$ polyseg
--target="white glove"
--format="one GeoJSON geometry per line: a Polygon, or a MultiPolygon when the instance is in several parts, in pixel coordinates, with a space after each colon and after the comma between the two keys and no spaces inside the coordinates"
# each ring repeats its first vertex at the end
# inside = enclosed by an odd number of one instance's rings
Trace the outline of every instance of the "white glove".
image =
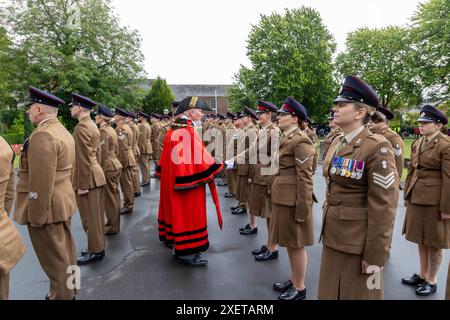
{"type": "Polygon", "coordinates": [[[227,171],[228,170],[232,170],[234,167],[234,161],[232,160],[227,160],[229,161],[225,161],[227,171]]]}

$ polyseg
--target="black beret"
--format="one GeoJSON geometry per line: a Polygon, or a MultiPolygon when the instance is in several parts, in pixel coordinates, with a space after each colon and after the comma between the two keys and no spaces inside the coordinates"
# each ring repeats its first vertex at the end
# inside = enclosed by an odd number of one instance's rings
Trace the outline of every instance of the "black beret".
{"type": "Polygon", "coordinates": [[[278,112],[279,113],[285,113],[290,114],[299,118],[304,121],[307,121],[308,117],[306,109],[303,105],[298,102],[293,98],[292,97],[288,97],[285,101],[282,107],[278,112]]]}
{"type": "Polygon", "coordinates": [[[37,103],[57,108],[65,104],[65,101],[52,94],[34,87],[30,86],[29,89],[29,100],[27,104],[28,106],[37,103]]]}
{"type": "Polygon", "coordinates": [[[343,84],[341,88],[338,97],[334,101],[334,103],[343,102],[360,102],[375,108],[379,108],[379,99],[375,91],[371,86],[355,76],[350,75],[346,77],[343,84]]]}
{"type": "Polygon", "coordinates": [[[165,118],[161,115],[156,113],[152,113],[151,116],[151,117],[161,120],[165,118]]]}
{"type": "Polygon", "coordinates": [[[443,125],[447,125],[448,121],[448,120],[444,113],[437,108],[433,106],[429,105],[425,105],[421,110],[420,115],[420,119],[419,117],[418,122],[431,122],[442,123],[443,125]]]}
{"type": "Polygon", "coordinates": [[[75,93],[72,93],[72,101],[70,105],[70,106],[77,105],[78,105],[90,110],[94,108],[97,104],[97,103],[88,98],[75,93]]]}
{"type": "Polygon", "coordinates": [[[138,112],[140,117],[145,117],[143,118],[149,119],[150,118],[149,115],[142,111],[140,111],[138,112]]]}

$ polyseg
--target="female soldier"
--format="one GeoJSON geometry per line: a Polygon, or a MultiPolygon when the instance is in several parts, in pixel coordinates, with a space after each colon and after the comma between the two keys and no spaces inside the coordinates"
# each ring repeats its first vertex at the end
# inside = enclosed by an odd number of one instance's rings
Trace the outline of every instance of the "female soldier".
{"type": "Polygon", "coordinates": [[[422,108],[419,120],[419,128],[422,138],[416,141],[412,146],[412,154],[405,186],[405,204],[407,208],[403,232],[407,240],[418,244],[420,263],[420,273],[402,280],[403,284],[416,287],[416,294],[420,296],[429,296],[437,291],[437,274],[442,263],[443,249],[450,249],[450,201],[449,197],[450,191],[450,138],[440,132],[448,121],[444,114],[435,107],[427,105],[422,108]]]}
{"type": "Polygon", "coordinates": [[[384,137],[371,133],[365,125],[370,121],[370,114],[374,113],[379,104],[379,100],[372,88],[357,77],[350,76],[345,79],[343,86],[333,108],[336,124],[343,130],[343,136],[339,139],[335,139],[330,147],[324,162],[323,168],[327,183],[327,191],[322,230],[323,247],[318,294],[318,299],[383,299],[382,276],[382,268],[388,257],[398,199],[399,181],[391,145],[384,137]],[[370,273],[376,273],[369,277],[370,273]]]}
{"type": "Polygon", "coordinates": [[[279,153],[279,168],[272,185],[271,196],[272,207],[270,227],[270,237],[271,241],[287,248],[291,269],[291,279],[285,282],[275,283],[273,287],[276,291],[283,292],[278,298],[282,300],[298,300],[306,298],[305,278],[307,263],[307,255],[305,247],[314,245],[314,226],[312,213],[313,193],[313,165],[315,150],[313,143],[306,134],[302,133],[299,127],[303,121],[307,121],[306,108],[289,96],[279,111],[278,122],[279,129],[283,132],[280,142],[279,153]]]}

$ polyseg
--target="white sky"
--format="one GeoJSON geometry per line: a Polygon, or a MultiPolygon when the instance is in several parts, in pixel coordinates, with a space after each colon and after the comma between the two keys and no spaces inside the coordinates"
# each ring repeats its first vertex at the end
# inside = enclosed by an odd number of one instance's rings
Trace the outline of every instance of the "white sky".
{"type": "Polygon", "coordinates": [[[250,65],[246,55],[246,41],[252,24],[258,24],[260,14],[269,14],[274,11],[281,13],[286,8],[298,8],[302,5],[312,7],[319,11],[325,24],[334,36],[338,46],[338,51],[344,50],[347,33],[362,27],[382,27],[390,25],[405,25],[416,10],[419,3],[424,1],[412,0],[211,0],[112,0],[115,11],[121,18],[121,24],[139,30],[143,39],[142,50],[145,56],[145,70],[152,79],[159,75],[166,79],[169,84],[231,84],[233,75],[239,68],[240,64],[250,65]]]}

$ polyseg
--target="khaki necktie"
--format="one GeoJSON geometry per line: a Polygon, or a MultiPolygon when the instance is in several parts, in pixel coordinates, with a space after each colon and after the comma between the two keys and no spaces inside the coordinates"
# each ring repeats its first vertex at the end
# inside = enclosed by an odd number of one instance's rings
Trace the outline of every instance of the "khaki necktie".
{"type": "Polygon", "coordinates": [[[421,153],[422,152],[426,149],[428,140],[427,138],[424,138],[422,141],[420,149],[421,153]]]}
{"type": "Polygon", "coordinates": [[[345,146],[347,142],[345,136],[344,136],[340,138],[340,142],[336,150],[336,155],[344,146],[345,148],[345,146]]]}

